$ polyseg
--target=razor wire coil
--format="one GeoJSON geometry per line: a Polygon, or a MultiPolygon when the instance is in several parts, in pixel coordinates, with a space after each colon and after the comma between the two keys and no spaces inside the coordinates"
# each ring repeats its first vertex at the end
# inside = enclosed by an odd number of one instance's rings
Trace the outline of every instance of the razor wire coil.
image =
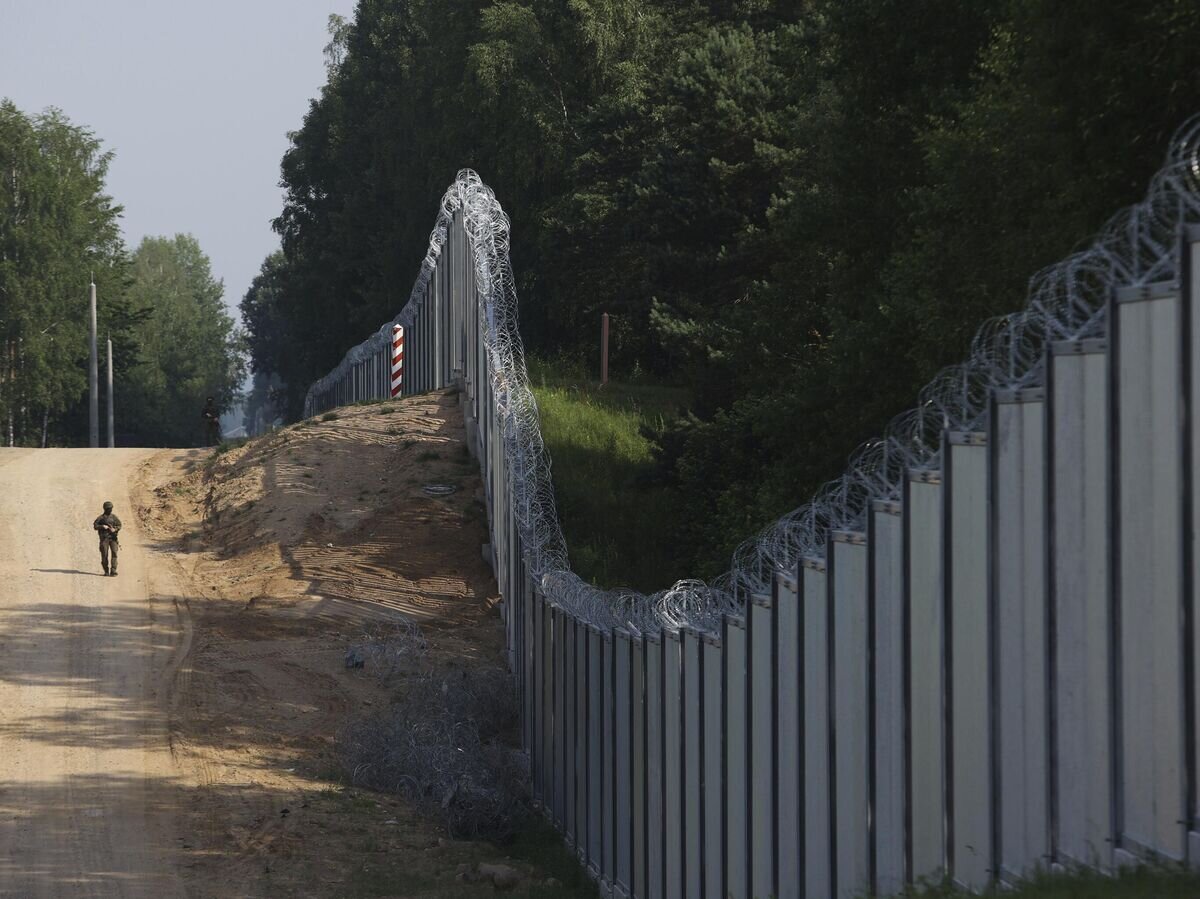
{"type": "Polygon", "coordinates": [[[688,578],[652,595],[625,589],[602,590],[572,572],[555,504],[550,462],[541,432],[536,398],[530,386],[518,324],[517,294],[509,260],[510,222],[495,196],[474,171],[463,169],[445,194],[411,298],[396,317],[348,353],[337,368],[311,386],[305,404],[305,417],[317,414],[319,404],[353,369],[390,345],[393,324],[410,328],[418,317],[456,216],[460,215],[473,255],[481,332],[510,485],[508,492],[530,570],[547,601],[593,627],[643,633],[682,629],[719,634],[724,615],[740,613],[750,595],[770,592],[776,574],[793,572],[804,559],[824,560],[832,531],[864,531],[872,500],[898,501],[909,471],[939,469],[945,431],[984,431],[994,391],[1044,386],[1046,352],[1051,343],[1105,337],[1109,294],[1118,286],[1138,286],[1179,277],[1180,228],[1200,221],[1200,116],[1195,116],[1172,136],[1164,165],[1152,179],[1143,200],[1112,217],[1089,245],[1030,278],[1025,309],[985,321],[975,335],[967,361],[940,371],[919,394],[917,405],[891,419],[882,437],[865,442],[850,457],[846,472],[820,489],[811,501],[788,513],[735,550],[728,573],[709,583],[688,578]]]}

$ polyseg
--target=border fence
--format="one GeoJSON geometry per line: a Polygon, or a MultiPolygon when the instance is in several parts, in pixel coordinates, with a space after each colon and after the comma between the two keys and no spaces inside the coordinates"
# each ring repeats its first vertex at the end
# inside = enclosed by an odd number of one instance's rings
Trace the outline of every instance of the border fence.
{"type": "Polygon", "coordinates": [[[1178,131],[1144,201],[1115,216],[1091,245],[1033,277],[1025,310],[984,323],[967,362],[942,372],[884,434],[852,455],[846,473],[736,552],[730,572],[715,584],[685,581],[654,595],[599,590],[570,571],[522,348],[508,250],[509,222],[492,193],[470,170],[460,173],[445,198],[409,304],[308,392],[306,416],[352,401],[390,396],[392,326],[405,328],[405,394],[458,384],[484,479],[495,569],[535,800],[609,896],[646,898],[849,897],[947,877],[973,890],[1057,865],[1112,869],[1148,858],[1200,865],[1197,579],[1200,502],[1200,323],[1193,311],[1200,292],[1200,122],[1197,118],[1178,131]]]}

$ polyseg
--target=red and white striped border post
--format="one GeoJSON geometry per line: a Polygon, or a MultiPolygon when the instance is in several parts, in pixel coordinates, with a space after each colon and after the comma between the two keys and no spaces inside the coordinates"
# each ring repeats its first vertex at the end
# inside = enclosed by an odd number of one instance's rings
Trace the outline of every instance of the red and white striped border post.
{"type": "Polygon", "coordinates": [[[391,386],[391,397],[395,398],[401,395],[403,383],[404,349],[404,330],[402,326],[396,324],[393,328],[392,343],[391,386]]]}

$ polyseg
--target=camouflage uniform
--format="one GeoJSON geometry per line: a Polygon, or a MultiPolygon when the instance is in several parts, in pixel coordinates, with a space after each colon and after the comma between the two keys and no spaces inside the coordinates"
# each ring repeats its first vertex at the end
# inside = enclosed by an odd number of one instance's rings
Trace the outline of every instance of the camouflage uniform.
{"type": "Polygon", "coordinates": [[[105,575],[117,576],[117,571],[119,544],[117,535],[122,526],[120,519],[111,512],[111,504],[107,504],[104,513],[95,520],[93,526],[99,536],[99,546],[102,565],[105,575]],[[101,529],[106,526],[106,530],[101,529]]]}
{"type": "Polygon", "coordinates": [[[201,414],[205,424],[205,438],[207,446],[218,446],[221,442],[220,413],[212,399],[210,397],[201,414]]]}

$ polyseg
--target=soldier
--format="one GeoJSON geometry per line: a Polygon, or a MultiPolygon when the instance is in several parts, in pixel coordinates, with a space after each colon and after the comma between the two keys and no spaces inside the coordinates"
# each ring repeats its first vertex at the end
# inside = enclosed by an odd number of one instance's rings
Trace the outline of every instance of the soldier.
{"type": "Polygon", "coordinates": [[[221,443],[220,414],[212,396],[208,396],[202,415],[205,423],[206,437],[206,446],[217,446],[221,443]]]}
{"type": "Polygon", "coordinates": [[[105,576],[117,576],[118,549],[119,551],[118,535],[122,525],[120,519],[112,513],[113,505],[112,501],[105,501],[103,505],[103,514],[95,520],[93,526],[99,535],[99,545],[102,565],[105,576]]]}

